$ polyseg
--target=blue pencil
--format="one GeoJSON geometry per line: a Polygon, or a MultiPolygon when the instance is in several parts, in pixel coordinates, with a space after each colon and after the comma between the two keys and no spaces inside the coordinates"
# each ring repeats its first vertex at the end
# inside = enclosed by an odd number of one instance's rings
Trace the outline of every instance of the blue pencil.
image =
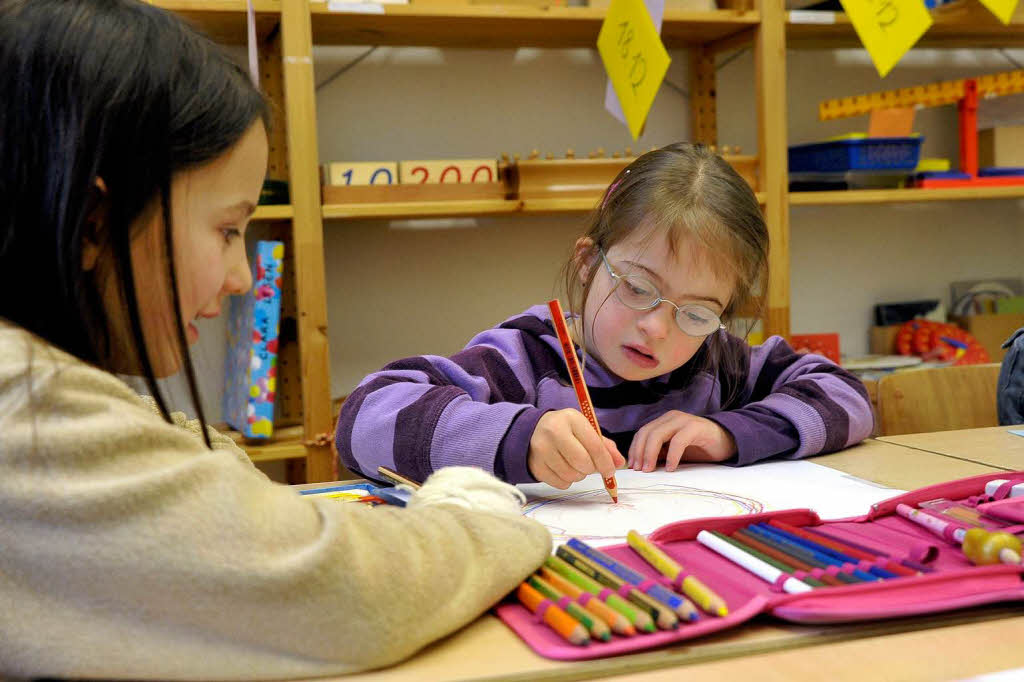
{"type": "MultiPolygon", "coordinates": [[[[807,547],[808,549],[832,556],[840,561],[855,564],[859,563],[859,560],[832,548],[821,545],[811,540],[793,534],[783,529],[766,524],[757,524],[758,526],[776,534],[785,537],[793,542],[807,547]]],[[[897,577],[897,574],[877,566],[873,566],[868,571],[877,577],[884,579],[897,577]]]]}
{"type": "MultiPolygon", "coordinates": [[[[608,555],[596,549],[577,539],[573,538],[566,542],[568,546],[621,579],[636,586],[647,580],[646,576],[619,562],[608,555]]],[[[651,597],[667,605],[684,620],[696,621],[699,617],[699,613],[691,601],[679,595],[660,584],[655,583],[645,588],[640,588],[651,597]]]]}
{"type": "MultiPolygon", "coordinates": [[[[805,546],[790,541],[786,538],[767,529],[756,525],[751,525],[746,529],[757,537],[764,538],[773,542],[788,551],[798,555],[808,556],[825,565],[840,565],[844,563],[829,555],[809,549],[805,546]]],[[[857,569],[855,569],[847,575],[863,581],[877,581],[878,577],[857,569]]]]}

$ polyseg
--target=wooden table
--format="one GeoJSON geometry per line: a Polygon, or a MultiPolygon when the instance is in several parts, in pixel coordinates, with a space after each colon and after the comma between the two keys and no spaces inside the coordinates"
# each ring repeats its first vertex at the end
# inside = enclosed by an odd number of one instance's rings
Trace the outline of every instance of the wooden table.
{"type": "Polygon", "coordinates": [[[965,461],[1013,471],[1024,470],[1024,437],[1007,432],[1012,429],[1023,429],[1020,425],[928,433],[909,434],[881,437],[880,441],[930,452],[965,461]]]}
{"type": "MultiPolygon", "coordinates": [[[[384,670],[337,678],[364,682],[488,680],[538,681],[606,678],[624,680],[675,680],[684,675],[689,680],[751,679],[764,680],[822,679],[849,680],[879,679],[930,680],[1024,666],[1024,616],[1018,607],[998,605],[946,614],[844,626],[801,626],[764,616],[726,632],[630,655],[580,662],[558,662],[539,657],[494,616],[488,614],[402,663],[384,670]],[[892,664],[899,673],[889,676],[881,671],[892,664]],[[937,657],[933,652],[949,652],[937,657]]],[[[812,461],[888,487],[910,489],[948,480],[998,471],[996,467],[873,439],[843,452],[816,458],[812,461]]]]}

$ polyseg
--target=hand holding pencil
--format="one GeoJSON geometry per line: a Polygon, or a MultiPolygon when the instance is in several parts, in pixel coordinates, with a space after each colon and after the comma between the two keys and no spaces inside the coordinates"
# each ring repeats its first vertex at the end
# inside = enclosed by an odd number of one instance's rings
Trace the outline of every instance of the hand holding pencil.
{"type": "MultiPolygon", "coordinates": [[[[601,473],[604,486],[614,503],[618,501],[618,489],[614,473],[614,469],[623,465],[625,460],[611,441],[607,441],[601,434],[600,427],[597,420],[576,354],[574,346],[565,323],[565,315],[557,298],[548,302],[553,325],[562,347],[563,355],[580,408],[580,412],[589,423],[598,437],[610,443],[614,466],[609,469],[600,447],[584,448],[590,456],[594,469],[601,473]]],[[[576,449],[572,448],[575,452],[574,461],[586,465],[576,449]]],[[[578,432],[570,426],[571,433],[578,432]]],[[[537,422],[543,421],[547,414],[537,422]]],[[[533,442],[531,438],[531,452],[533,447],[533,442]]],[[[577,421],[574,415],[571,421],[577,421]]],[[[573,473],[567,469],[566,474],[573,473]]],[[[572,412],[565,410],[560,412],[572,412]]]]}
{"type": "Polygon", "coordinates": [[[531,473],[538,480],[563,490],[597,471],[604,478],[614,475],[615,470],[624,465],[625,459],[618,452],[613,441],[596,432],[581,412],[575,409],[570,408],[545,413],[538,422],[530,441],[528,457],[528,465],[531,473]]]}

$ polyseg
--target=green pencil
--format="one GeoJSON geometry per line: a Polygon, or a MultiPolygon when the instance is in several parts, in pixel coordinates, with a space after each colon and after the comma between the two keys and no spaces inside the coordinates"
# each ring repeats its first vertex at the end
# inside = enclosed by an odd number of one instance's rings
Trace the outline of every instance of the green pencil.
{"type": "MultiPolygon", "coordinates": [[[[716,531],[709,531],[714,535],[718,537],[722,540],[740,549],[783,572],[791,574],[797,569],[763,553],[736,539],[716,531]]],[[[799,579],[809,585],[816,587],[824,587],[825,583],[809,576],[807,576],[799,579]]]]}
{"type": "MultiPolygon", "coordinates": [[[[598,597],[606,590],[603,586],[581,573],[563,560],[555,556],[551,556],[546,560],[545,565],[552,570],[580,588],[598,597]]],[[[625,616],[634,627],[643,631],[652,632],[656,630],[653,620],[648,614],[635,607],[616,594],[612,593],[604,600],[607,605],[625,616]]]]}
{"type": "MultiPolygon", "coordinates": [[[[583,607],[570,601],[562,608],[571,616],[577,620],[589,630],[592,637],[606,641],[611,640],[611,633],[607,624],[599,618],[585,611],[583,607]]],[[[556,603],[565,596],[542,578],[536,575],[528,577],[528,582],[543,595],[548,599],[556,603]]]]}
{"type": "MultiPolygon", "coordinates": [[[[584,574],[611,589],[620,591],[626,583],[609,571],[591,561],[580,553],[565,545],[557,547],[556,554],[568,563],[584,574]]],[[[675,612],[667,605],[654,599],[635,588],[628,589],[627,597],[632,603],[640,607],[654,619],[658,627],[662,629],[673,629],[679,625],[679,619],[675,612]]]]}

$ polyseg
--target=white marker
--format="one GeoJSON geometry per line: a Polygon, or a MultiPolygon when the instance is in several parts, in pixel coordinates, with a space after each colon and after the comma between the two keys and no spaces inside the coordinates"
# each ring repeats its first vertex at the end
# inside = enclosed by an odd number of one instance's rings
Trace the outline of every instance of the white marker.
{"type": "MultiPolygon", "coordinates": [[[[707,531],[702,530],[698,534],[696,539],[705,546],[728,559],[759,577],[766,582],[775,583],[784,573],[773,566],[707,531]]],[[[782,584],[784,591],[790,593],[800,593],[812,590],[811,586],[794,577],[788,577],[782,584]]]]}

